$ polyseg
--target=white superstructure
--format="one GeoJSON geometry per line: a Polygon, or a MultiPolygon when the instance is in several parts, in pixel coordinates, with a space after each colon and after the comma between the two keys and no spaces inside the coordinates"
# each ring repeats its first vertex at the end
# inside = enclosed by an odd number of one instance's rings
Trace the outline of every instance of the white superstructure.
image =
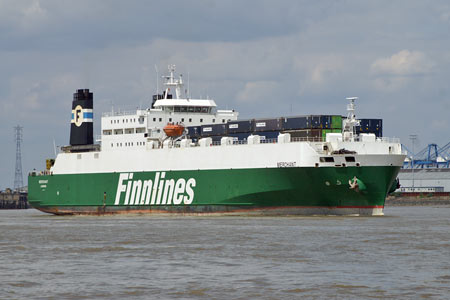
{"type": "Polygon", "coordinates": [[[102,151],[128,150],[130,149],[145,148],[146,143],[151,139],[156,140],[162,140],[166,137],[162,129],[167,123],[182,124],[185,126],[195,126],[207,124],[224,124],[238,118],[238,112],[231,110],[218,110],[215,101],[211,99],[192,99],[188,97],[187,92],[184,88],[184,84],[181,74],[177,80],[174,75],[175,71],[175,65],[169,65],[169,75],[163,77],[165,80],[165,89],[162,95],[154,95],[152,107],[148,109],[141,109],[130,112],[114,112],[114,111],[103,113],[101,123],[101,139],[102,151]],[[174,89],[175,95],[170,94],[174,89]]]}
{"type": "Polygon", "coordinates": [[[195,142],[185,136],[178,138],[168,138],[162,129],[169,123],[191,126],[215,124],[224,124],[232,120],[237,120],[238,112],[231,110],[217,110],[215,101],[208,99],[190,99],[183,90],[183,81],[181,76],[176,80],[174,76],[175,66],[169,66],[170,75],[165,77],[165,89],[162,95],[155,95],[152,108],[130,112],[111,112],[103,114],[102,121],[101,149],[91,149],[90,151],[73,153],[69,148],[63,153],[59,153],[55,164],[51,170],[54,174],[100,173],[136,171],[239,169],[299,167],[336,167],[401,166],[404,158],[399,141],[395,139],[378,138],[373,134],[356,134],[355,128],[359,123],[355,116],[355,97],[347,98],[350,102],[347,107],[348,117],[344,120],[343,133],[327,133],[326,138],[291,138],[290,133],[280,133],[276,139],[265,140],[255,132],[249,134],[247,141],[237,141],[226,135],[218,142],[213,142],[212,137],[203,137],[195,142]],[[175,98],[169,93],[175,89],[175,98]]]}

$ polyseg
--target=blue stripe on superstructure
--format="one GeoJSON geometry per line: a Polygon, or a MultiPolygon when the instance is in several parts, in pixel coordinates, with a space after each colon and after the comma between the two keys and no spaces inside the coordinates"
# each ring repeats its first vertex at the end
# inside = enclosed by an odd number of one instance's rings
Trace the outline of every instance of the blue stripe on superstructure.
{"type": "Polygon", "coordinates": [[[83,118],[86,119],[92,119],[93,117],[93,112],[84,112],[83,114],[83,118]]]}

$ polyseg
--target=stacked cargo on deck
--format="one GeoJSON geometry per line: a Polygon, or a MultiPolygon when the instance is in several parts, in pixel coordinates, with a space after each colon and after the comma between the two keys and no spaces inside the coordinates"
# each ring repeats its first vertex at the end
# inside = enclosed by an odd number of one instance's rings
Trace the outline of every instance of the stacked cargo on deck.
{"type": "Polygon", "coordinates": [[[289,117],[283,118],[283,131],[291,134],[291,137],[299,138],[312,139],[310,140],[325,138],[327,133],[342,133],[342,116],[338,115],[309,115],[307,116],[289,117]]]}
{"type": "Polygon", "coordinates": [[[251,135],[254,130],[255,119],[251,119],[249,120],[231,121],[227,123],[227,132],[228,136],[232,137],[235,142],[242,141],[246,141],[249,135],[251,135]]]}
{"type": "Polygon", "coordinates": [[[382,131],[382,119],[360,119],[360,126],[356,126],[356,131],[358,134],[361,133],[372,133],[376,135],[376,137],[381,137],[383,136],[382,131]]]}
{"type": "Polygon", "coordinates": [[[232,137],[235,142],[245,142],[250,135],[259,135],[262,141],[268,142],[276,139],[280,133],[290,133],[292,138],[302,138],[310,140],[318,140],[326,137],[327,133],[342,133],[342,121],[343,117],[339,115],[307,115],[305,116],[284,117],[267,119],[254,119],[234,121],[230,121],[224,124],[211,124],[199,126],[195,126],[187,127],[188,133],[188,137],[195,141],[203,137],[210,137],[213,142],[219,142],[221,138],[225,136],[232,137]]]}

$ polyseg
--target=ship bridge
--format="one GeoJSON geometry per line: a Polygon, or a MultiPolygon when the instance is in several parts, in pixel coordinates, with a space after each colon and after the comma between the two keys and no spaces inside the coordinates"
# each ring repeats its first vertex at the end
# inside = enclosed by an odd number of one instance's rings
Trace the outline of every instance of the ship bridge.
{"type": "Polygon", "coordinates": [[[174,112],[199,113],[213,113],[217,106],[214,100],[208,99],[190,99],[188,90],[184,88],[184,83],[181,73],[178,79],[175,78],[175,65],[168,65],[169,75],[162,77],[166,80],[164,84],[166,87],[162,95],[158,94],[153,96],[153,101],[152,108],[157,109],[161,109],[165,111],[174,112]],[[175,95],[170,94],[171,89],[175,90],[175,95]]]}
{"type": "Polygon", "coordinates": [[[181,74],[177,80],[174,75],[175,69],[175,65],[169,65],[169,75],[163,77],[165,80],[165,88],[161,94],[153,95],[153,100],[151,108],[129,112],[113,112],[104,113],[102,117],[102,135],[96,140],[101,141],[102,151],[144,148],[148,139],[164,139],[165,135],[162,129],[169,123],[180,123],[186,126],[200,126],[206,124],[223,124],[233,120],[237,120],[238,114],[235,110],[218,110],[215,101],[211,99],[190,99],[188,90],[184,90],[184,82],[181,74]],[[175,91],[173,95],[170,92],[175,91]]]}
{"type": "Polygon", "coordinates": [[[214,100],[198,99],[162,99],[156,101],[153,106],[157,109],[160,108],[167,111],[180,112],[186,112],[207,113],[211,113],[217,106],[214,100]]]}

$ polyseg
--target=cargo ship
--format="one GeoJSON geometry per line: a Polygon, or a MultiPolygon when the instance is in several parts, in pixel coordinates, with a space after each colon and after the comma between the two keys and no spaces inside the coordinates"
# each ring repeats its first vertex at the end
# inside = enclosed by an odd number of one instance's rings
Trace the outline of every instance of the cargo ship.
{"type": "Polygon", "coordinates": [[[378,136],[373,133],[359,133],[360,122],[355,115],[356,97],[348,98],[347,116],[303,116],[268,119],[238,120],[238,112],[234,110],[219,110],[213,99],[192,99],[184,88],[183,76],[175,77],[175,66],[169,66],[169,74],[165,77],[165,88],[161,95],[157,92],[150,107],[133,111],[112,111],[104,113],[101,118],[101,136],[94,141],[93,128],[93,93],[87,89],[77,90],[73,98],[70,137],[70,145],[61,148],[55,159],[47,160],[47,169],[41,172],[31,172],[28,178],[29,202],[33,207],[42,211],[59,215],[84,214],[155,213],[194,215],[382,215],[386,196],[394,184],[405,157],[399,140],[378,136]]]}

